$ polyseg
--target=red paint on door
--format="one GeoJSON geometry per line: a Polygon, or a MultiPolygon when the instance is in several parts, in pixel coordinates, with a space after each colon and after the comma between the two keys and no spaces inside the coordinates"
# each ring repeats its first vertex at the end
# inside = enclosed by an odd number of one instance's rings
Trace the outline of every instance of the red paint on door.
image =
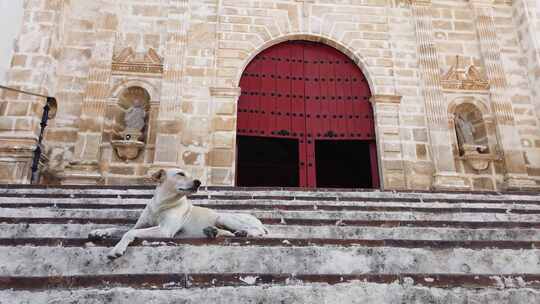
{"type": "Polygon", "coordinates": [[[298,152],[299,187],[316,187],[316,153],[315,144],[317,140],[354,141],[361,141],[369,144],[369,165],[373,189],[379,187],[379,181],[372,107],[369,101],[371,94],[367,81],[361,71],[352,60],[338,50],[323,44],[304,41],[289,41],[270,47],[256,56],[244,71],[240,84],[242,91],[238,105],[238,135],[243,136],[297,139],[299,145],[298,152]]]}

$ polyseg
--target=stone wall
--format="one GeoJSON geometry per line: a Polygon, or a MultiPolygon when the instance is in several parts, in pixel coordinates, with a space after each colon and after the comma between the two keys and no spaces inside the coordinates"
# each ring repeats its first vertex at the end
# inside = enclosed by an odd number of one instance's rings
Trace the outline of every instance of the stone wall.
{"type": "Polygon", "coordinates": [[[11,64],[12,55],[14,51],[14,44],[22,24],[23,14],[23,1],[19,0],[15,1],[11,0],[0,0],[0,35],[2,39],[0,42],[0,84],[5,84],[7,73],[11,64]]]}
{"type": "MultiPolygon", "coordinates": [[[[234,185],[235,170],[236,103],[240,94],[239,83],[244,67],[262,50],[283,41],[299,39],[325,43],[343,52],[359,65],[370,85],[375,116],[382,184],[385,189],[423,189],[480,190],[533,189],[540,185],[539,69],[538,8],[533,0],[502,1],[378,0],[343,1],[327,0],[204,0],[151,0],[100,1],[26,0],[25,19],[19,40],[10,75],[10,85],[54,95],[59,99],[59,114],[46,133],[46,144],[59,169],[57,178],[64,183],[144,183],[148,173],[158,167],[179,166],[188,169],[205,183],[213,185],[234,185]],[[149,94],[150,101],[142,147],[133,160],[120,159],[115,145],[114,110],[122,93],[130,87],[142,88],[149,94]],[[484,155],[460,155],[452,109],[463,103],[474,104],[483,114],[488,142],[484,155]]],[[[3,96],[0,121],[1,167],[9,169],[0,178],[1,182],[25,182],[28,157],[21,159],[34,145],[41,102],[21,95],[3,96]]]]}

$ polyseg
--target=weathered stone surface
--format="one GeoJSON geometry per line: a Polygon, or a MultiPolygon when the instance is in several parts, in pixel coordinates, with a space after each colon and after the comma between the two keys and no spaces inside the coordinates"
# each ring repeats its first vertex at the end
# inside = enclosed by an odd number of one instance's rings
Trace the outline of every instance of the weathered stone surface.
{"type": "Polygon", "coordinates": [[[538,289],[540,224],[540,202],[535,194],[495,194],[371,191],[294,191],[279,189],[255,189],[251,191],[235,188],[204,188],[192,198],[193,202],[221,210],[231,209],[258,214],[275,213],[277,219],[269,225],[270,239],[232,239],[215,241],[192,239],[160,239],[139,242],[129,247],[125,256],[114,261],[107,261],[106,253],[115,240],[90,242],[86,236],[91,229],[115,226],[128,228],[135,220],[153,191],[152,187],[53,187],[3,186],[0,191],[0,274],[3,284],[0,288],[1,303],[98,303],[109,302],[130,304],[179,301],[189,303],[242,303],[252,301],[267,303],[357,303],[361,301],[383,303],[505,303],[526,304],[540,300],[538,289]],[[302,219],[331,217],[335,220],[324,224],[293,222],[290,217],[302,219]],[[407,224],[378,222],[383,214],[389,218],[407,218],[407,224]],[[374,208],[360,217],[362,212],[336,208],[374,208]],[[347,224],[346,218],[366,220],[361,224],[347,224]],[[448,219],[444,225],[438,225],[436,217],[448,219]],[[109,224],[97,223],[96,215],[109,224]],[[425,223],[426,215],[436,220],[425,223]],[[530,228],[509,228],[518,224],[530,228]],[[470,220],[475,226],[463,226],[470,220]]]}
{"type": "MultiPolygon", "coordinates": [[[[203,182],[215,185],[233,185],[235,180],[236,131],[237,101],[241,93],[240,78],[249,61],[266,48],[284,40],[309,40],[328,44],[350,57],[364,73],[371,91],[382,189],[468,189],[486,191],[509,189],[535,190],[540,182],[537,172],[540,167],[540,102],[540,59],[538,47],[538,5],[528,0],[451,2],[437,1],[261,1],[177,1],[173,4],[158,1],[140,2],[35,0],[24,4],[24,16],[17,41],[6,62],[10,63],[6,85],[58,98],[59,110],[45,137],[47,146],[73,150],[73,164],[96,164],[81,171],[66,169],[66,178],[79,179],[83,173],[95,180],[101,175],[108,184],[111,173],[118,178],[143,180],[147,167],[182,166],[194,172],[203,182]],[[144,126],[144,149],[125,173],[111,171],[124,161],[114,156],[111,145],[118,124],[123,123],[114,106],[128,87],[141,87],[148,93],[150,105],[144,126]],[[495,160],[488,170],[472,171],[460,157],[452,116],[455,99],[480,107],[484,124],[482,133],[495,160]]],[[[12,93],[0,92],[0,136],[2,143],[15,148],[17,143],[10,138],[37,136],[43,101],[12,93]]],[[[143,128],[140,118],[133,128],[143,128]]],[[[9,164],[9,154],[0,155],[9,164]]]]}

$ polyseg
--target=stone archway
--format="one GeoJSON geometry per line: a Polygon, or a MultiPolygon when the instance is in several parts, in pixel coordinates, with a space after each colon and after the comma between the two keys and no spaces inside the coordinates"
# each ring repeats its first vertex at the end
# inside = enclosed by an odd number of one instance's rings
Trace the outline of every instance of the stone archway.
{"type": "Polygon", "coordinates": [[[244,71],[240,83],[242,91],[238,104],[237,145],[237,186],[281,186],[367,188],[379,188],[379,182],[373,111],[370,103],[371,91],[364,75],[355,63],[343,53],[325,44],[306,41],[286,41],[268,48],[253,58],[244,71]]]}

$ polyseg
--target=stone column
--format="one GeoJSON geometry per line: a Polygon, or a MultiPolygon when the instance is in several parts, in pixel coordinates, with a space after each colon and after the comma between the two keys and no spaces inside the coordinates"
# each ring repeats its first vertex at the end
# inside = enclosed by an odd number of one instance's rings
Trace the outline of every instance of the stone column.
{"type": "Polygon", "coordinates": [[[95,184],[103,182],[99,167],[103,128],[107,103],[110,92],[110,85],[112,70],[112,63],[115,40],[115,33],[114,29],[115,25],[114,18],[104,12],[96,23],[96,31],[95,44],[92,51],[86,91],[84,97],[79,125],[79,131],[72,162],[66,169],[65,175],[62,181],[63,184],[95,184]]]}
{"type": "Polygon", "coordinates": [[[435,42],[433,33],[431,0],[411,0],[411,5],[412,13],[416,26],[416,35],[418,51],[418,60],[422,91],[425,102],[426,117],[428,125],[428,131],[431,150],[435,170],[433,183],[432,187],[436,189],[465,190],[469,188],[464,179],[457,175],[451,143],[451,133],[448,124],[447,104],[441,85],[440,70],[435,42]]]}
{"type": "Polygon", "coordinates": [[[473,9],[475,18],[475,23],[481,51],[482,57],[490,85],[490,101],[491,109],[495,119],[496,124],[498,144],[502,151],[502,155],[506,170],[505,179],[505,189],[515,189],[534,188],[536,184],[528,175],[526,170],[525,161],[521,147],[521,142],[515,119],[510,96],[507,90],[508,86],[501,56],[501,49],[495,29],[495,23],[492,9],[493,0],[470,0],[471,9],[473,9]]]}
{"type": "MultiPolygon", "coordinates": [[[[55,95],[54,91],[56,60],[52,55],[55,49],[53,44],[58,38],[58,20],[63,12],[62,7],[63,1],[34,0],[36,1],[24,1],[24,18],[6,81],[9,87],[43,95],[55,95]]],[[[41,98],[0,90],[0,183],[13,183],[22,184],[30,182],[31,166],[34,151],[36,147],[45,98],[41,98]]]]}
{"type": "Polygon", "coordinates": [[[183,93],[182,86],[184,62],[184,54],[186,45],[187,9],[188,0],[170,0],[169,9],[167,31],[168,29],[168,37],[165,49],[163,78],[162,83],[162,93],[157,123],[156,144],[154,162],[154,166],[159,167],[177,167],[180,163],[181,159],[179,155],[183,126],[184,128],[183,116],[181,111],[182,95],[183,93]]]}
{"type": "Polygon", "coordinates": [[[398,190],[407,188],[405,169],[403,161],[403,152],[401,144],[400,127],[400,110],[401,96],[385,95],[373,95],[370,100],[372,104],[375,117],[375,129],[377,142],[377,146],[379,161],[379,174],[381,181],[381,188],[384,190],[398,190]]]}

